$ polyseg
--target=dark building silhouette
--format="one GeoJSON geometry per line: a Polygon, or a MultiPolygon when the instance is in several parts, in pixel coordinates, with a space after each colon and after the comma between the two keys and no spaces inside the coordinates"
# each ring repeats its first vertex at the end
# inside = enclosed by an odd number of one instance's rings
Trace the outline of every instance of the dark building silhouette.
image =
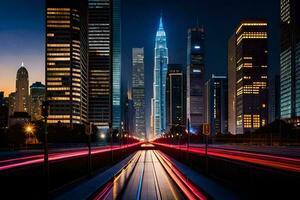
{"type": "Polygon", "coordinates": [[[9,108],[8,102],[8,98],[5,98],[4,96],[4,92],[2,91],[0,91],[0,128],[4,128],[8,127],[9,108]]]}
{"type": "Polygon", "coordinates": [[[269,89],[269,121],[270,123],[277,119],[280,119],[280,77],[279,75],[275,75],[271,80],[270,82],[269,89]]]}
{"type": "Polygon", "coordinates": [[[187,107],[186,105],[187,111],[187,116],[186,118],[190,120],[190,125],[193,132],[197,132],[204,121],[204,92],[205,58],[204,33],[204,29],[199,27],[198,27],[188,29],[187,58],[187,107]]]}
{"type": "Polygon", "coordinates": [[[211,128],[211,133],[214,134],[223,133],[227,133],[228,131],[228,80],[226,76],[218,76],[212,75],[212,76],[205,84],[205,122],[210,124],[211,128]]]}
{"type": "Polygon", "coordinates": [[[184,126],[185,126],[186,120],[186,90],[185,85],[186,87],[186,82],[185,73],[184,73],[181,65],[175,64],[168,64],[168,68],[166,80],[166,114],[167,128],[169,129],[173,126],[179,125],[184,126]]]}

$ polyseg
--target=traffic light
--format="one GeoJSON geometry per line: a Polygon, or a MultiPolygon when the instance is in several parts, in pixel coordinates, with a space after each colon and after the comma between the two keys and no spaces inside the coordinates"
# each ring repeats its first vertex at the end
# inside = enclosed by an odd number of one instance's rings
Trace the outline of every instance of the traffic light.
{"type": "Polygon", "coordinates": [[[210,133],[210,125],[206,123],[204,124],[203,125],[203,134],[205,135],[209,135],[210,133]]]}

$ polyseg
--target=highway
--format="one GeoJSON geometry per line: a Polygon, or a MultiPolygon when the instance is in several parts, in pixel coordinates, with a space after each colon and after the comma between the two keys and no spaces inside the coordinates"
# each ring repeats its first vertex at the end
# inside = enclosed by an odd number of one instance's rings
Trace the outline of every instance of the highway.
{"type": "Polygon", "coordinates": [[[94,194],[92,199],[163,199],[207,199],[198,189],[182,177],[182,174],[174,168],[170,162],[161,152],[153,150],[142,150],[137,152],[132,160],[114,179],[110,181],[96,193],[94,194]]]}

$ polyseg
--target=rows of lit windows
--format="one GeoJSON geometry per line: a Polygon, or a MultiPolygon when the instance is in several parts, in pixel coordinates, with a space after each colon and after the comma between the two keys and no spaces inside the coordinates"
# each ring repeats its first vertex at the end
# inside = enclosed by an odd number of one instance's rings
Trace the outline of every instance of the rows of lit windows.
{"type": "Polygon", "coordinates": [[[47,68],[47,71],[70,71],[70,68],[49,68],[51,67],[47,68]]]}
{"type": "Polygon", "coordinates": [[[47,57],[47,61],[70,61],[70,57],[47,57]]]}
{"type": "Polygon", "coordinates": [[[58,123],[58,121],[62,123],[70,123],[70,120],[54,120],[48,119],[48,121],[46,122],[51,123],[58,123]]]}
{"type": "Polygon", "coordinates": [[[48,97],[48,100],[63,101],[69,101],[70,99],[70,97],[48,97]]]}
{"type": "Polygon", "coordinates": [[[70,25],[66,25],[64,24],[60,25],[54,24],[47,24],[47,27],[52,28],[70,28],[70,25]]]}
{"type": "Polygon", "coordinates": [[[252,128],[252,116],[250,115],[245,115],[243,116],[244,128],[252,128]]]}
{"type": "Polygon", "coordinates": [[[70,44],[62,43],[53,43],[51,44],[47,44],[47,47],[70,47],[70,44]]]}
{"type": "Polygon", "coordinates": [[[255,128],[259,128],[260,126],[260,115],[253,115],[253,127],[255,128]]]}
{"type": "Polygon", "coordinates": [[[236,34],[238,34],[244,26],[267,26],[267,23],[242,23],[239,27],[236,32],[236,34]]]}
{"type": "Polygon", "coordinates": [[[267,33],[265,32],[245,32],[241,34],[237,39],[237,45],[244,39],[266,39],[267,37],[267,33]]]}
{"type": "Polygon", "coordinates": [[[52,91],[61,91],[70,90],[70,88],[68,87],[47,87],[47,90],[52,91]]]}

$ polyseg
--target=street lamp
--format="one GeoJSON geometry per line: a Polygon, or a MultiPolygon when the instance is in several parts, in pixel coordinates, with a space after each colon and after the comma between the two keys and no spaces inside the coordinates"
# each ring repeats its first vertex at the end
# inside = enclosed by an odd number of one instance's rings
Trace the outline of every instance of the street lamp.
{"type": "Polygon", "coordinates": [[[26,148],[27,150],[27,145],[30,141],[31,138],[34,134],[34,128],[33,124],[29,123],[27,123],[27,125],[26,123],[24,127],[26,138],[25,145],[26,143],[26,148]]]}

